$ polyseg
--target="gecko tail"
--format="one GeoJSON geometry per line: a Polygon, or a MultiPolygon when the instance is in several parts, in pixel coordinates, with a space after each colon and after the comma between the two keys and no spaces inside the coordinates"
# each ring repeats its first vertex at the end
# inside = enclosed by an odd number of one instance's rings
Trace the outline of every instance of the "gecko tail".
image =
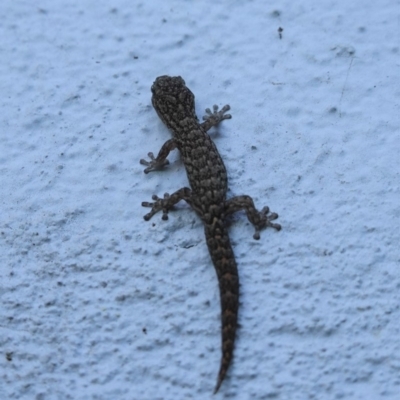
{"type": "Polygon", "coordinates": [[[221,347],[222,353],[221,362],[214,394],[217,393],[225,377],[233,357],[235,338],[237,326],[239,301],[239,280],[236,262],[227,232],[222,220],[216,220],[211,224],[205,226],[205,233],[210,254],[218,277],[221,307],[221,347]]]}
{"type": "Polygon", "coordinates": [[[215,395],[218,391],[225,377],[232,360],[233,356],[235,337],[236,330],[237,324],[237,310],[233,310],[227,307],[226,308],[222,315],[222,354],[221,363],[218,375],[217,382],[214,392],[215,395]]]}

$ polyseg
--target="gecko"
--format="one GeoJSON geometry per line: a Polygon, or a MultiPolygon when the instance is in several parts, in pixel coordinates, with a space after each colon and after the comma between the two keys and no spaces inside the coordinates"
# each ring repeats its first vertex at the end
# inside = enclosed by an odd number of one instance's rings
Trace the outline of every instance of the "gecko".
{"type": "Polygon", "coordinates": [[[144,173],[161,169],[169,164],[167,157],[172,150],[178,149],[185,167],[190,187],[184,187],[171,194],[165,193],[163,199],[154,194],[151,202],[142,202],[142,206],[152,208],[144,217],[147,222],[155,214],[161,211],[163,220],[168,220],[168,213],[178,201],[184,200],[197,214],[203,222],[207,247],[217,274],[219,287],[221,308],[221,329],[222,355],[214,395],[218,391],[225,377],[232,360],[237,326],[239,301],[239,280],[237,266],[226,226],[226,220],[229,215],[241,210],[245,211],[248,219],[255,229],[253,238],[259,240],[262,228],[271,227],[279,231],[282,227],[272,221],[278,218],[278,214],[270,212],[269,207],[264,207],[261,211],[257,210],[251,197],[243,195],[227,199],[228,180],[225,165],[207,130],[232,116],[226,113],[231,108],[227,104],[219,110],[215,104],[212,112],[208,107],[201,123],[195,114],[195,97],[181,77],[159,76],[154,82],[151,88],[152,94],[152,103],[159,117],[174,136],[163,144],[156,158],[152,152],[148,153],[149,161],[141,159],[140,163],[145,166],[144,173]]]}

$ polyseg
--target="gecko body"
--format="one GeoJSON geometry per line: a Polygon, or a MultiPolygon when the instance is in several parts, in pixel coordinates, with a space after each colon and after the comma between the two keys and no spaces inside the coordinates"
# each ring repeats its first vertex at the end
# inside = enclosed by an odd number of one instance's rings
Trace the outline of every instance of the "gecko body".
{"type": "Polygon", "coordinates": [[[255,228],[254,239],[260,239],[259,231],[269,226],[280,231],[281,225],[271,222],[279,216],[275,213],[269,213],[269,208],[265,207],[258,212],[250,196],[237,196],[230,199],[226,198],[228,184],[226,168],[216,147],[207,132],[212,126],[216,126],[223,120],[232,118],[230,114],[225,114],[230,108],[228,104],[220,110],[214,104],[213,111],[207,108],[204,122],[200,123],[195,113],[194,96],[181,77],[159,76],[152,86],[152,103],[158,115],[174,136],[164,144],[155,158],[153,153],[147,153],[151,161],[140,160],[141,164],[146,166],[145,173],[162,168],[168,164],[167,156],[171,150],[178,149],[184,163],[190,186],[182,188],[170,195],[166,193],[163,198],[153,195],[153,202],[142,202],[143,206],[152,208],[143,218],[148,221],[155,213],[162,211],[164,220],[168,219],[168,212],[179,200],[185,200],[196,212],[203,222],[207,246],[218,277],[221,307],[222,357],[214,394],[220,388],[232,359],[237,325],[239,298],[239,282],[237,266],[225,223],[226,217],[240,210],[245,210],[248,219],[255,228]]]}

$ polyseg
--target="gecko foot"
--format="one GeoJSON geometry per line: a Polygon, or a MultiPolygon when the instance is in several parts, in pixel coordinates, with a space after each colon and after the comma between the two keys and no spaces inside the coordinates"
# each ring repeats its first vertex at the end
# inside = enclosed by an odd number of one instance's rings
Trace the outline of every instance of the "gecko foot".
{"type": "Polygon", "coordinates": [[[146,174],[154,170],[160,169],[166,165],[170,164],[169,163],[168,159],[157,160],[152,152],[148,152],[148,157],[150,158],[150,162],[143,159],[140,160],[140,164],[147,166],[147,168],[143,170],[146,174]]]}
{"type": "Polygon", "coordinates": [[[163,212],[162,219],[164,220],[168,220],[168,216],[170,195],[166,192],[163,199],[158,197],[157,195],[153,195],[152,198],[155,202],[142,202],[142,206],[147,207],[151,207],[152,209],[149,213],[144,216],[144,218],[147,222],[151,217],[158,212],[161,211],[163,212]]]}
{"type": "Polygon", "coordinates": [[[258,217],[259,221],[257,224],[254,224],[255,228],[255,232],[253,236],[254,239],[259,240],[260,238],[260,231],[265,228],[267,227],[271,227],[277,230],[278,232],[281,228],[280,224],[270,222],[278,218],[278,214],[276,213],[270,213],[269,207],[265,206],[259,213],[258,217]]]}
{"type": "Polygon", "coordinates": [[[223,120],[224,119],[229,119],[233,117],[229,114],[223,114],[227,111],[231,109],[229,105],[225,105],[222,109],[218,111],[219,106],[215,105],[213,107],[213,111],[211,112],[210,108],[205,109],[206,115],[202,117],[204,121],[209,120],[211,119],[216,121],[215,124],[216,124],[223,120]]]}
{"type": "Polygon", "coordinates": [[[231,114],[226,114],[224,113],[231,109],[229,105],[225,105],[222,109],[218,111],[218,106],[214,104],[212,112],[208,107],[205,111],[206,115],[202,117],[205,122],[201,124],[206,131],[212,127],[213,126],[215,126],[225,119],[230,119],[232,118],[231,114]]]}

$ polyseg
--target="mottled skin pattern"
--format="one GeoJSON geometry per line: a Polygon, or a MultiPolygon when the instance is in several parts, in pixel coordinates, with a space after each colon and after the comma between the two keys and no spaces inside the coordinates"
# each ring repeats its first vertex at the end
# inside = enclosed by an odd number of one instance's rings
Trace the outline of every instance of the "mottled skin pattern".
{"type": "Polygon", "coordinates": [[[232,360],[237,323],[239,298],[239,284],[237,266],[225,223],[226,216],[240,210],[245,210],[247,217],[255,228],[254,239],[260,239],[259,231],[267,226],[280,230],[280,225],[270,222],[279,217],[274,212],[270,214],[267,206],[258,212],[250,196],[239,196],[226,200],[227,186],[227,175],[225,166],[213,142],[207,132],[210,128],[225,119],[230,119],[231,115],[224,113],[231,108],[226,104],[219,112],[217,106],[213,106],[213,113],[207,108],[204,122],[200,123],[195,113],[194,96],[181,77],[159,76],[152,86],[152,103],[160,118],[173,134],[173,138],[167,141],[162,147],[157,157],[148,152],[151,161],[140,160],[141,164],[146,166],[145,173],[161,168],[169,163],[167,157],[170,151],[176,148],[180,151],[191,188],[184,187],[171,195],[166,193],[162,199],[153,194],[153,203],[143,201],[142,205],[152,209],[143,219],[148,220],[156,213],[162,211],[164,220],[168,219],[168,212],[179,200],[185,200],[197,213],[203,222],[208,249],[218,276],[221,304],[222,336],[222,358],[217,382],[214,393],[218,391],[232,360]]]}

